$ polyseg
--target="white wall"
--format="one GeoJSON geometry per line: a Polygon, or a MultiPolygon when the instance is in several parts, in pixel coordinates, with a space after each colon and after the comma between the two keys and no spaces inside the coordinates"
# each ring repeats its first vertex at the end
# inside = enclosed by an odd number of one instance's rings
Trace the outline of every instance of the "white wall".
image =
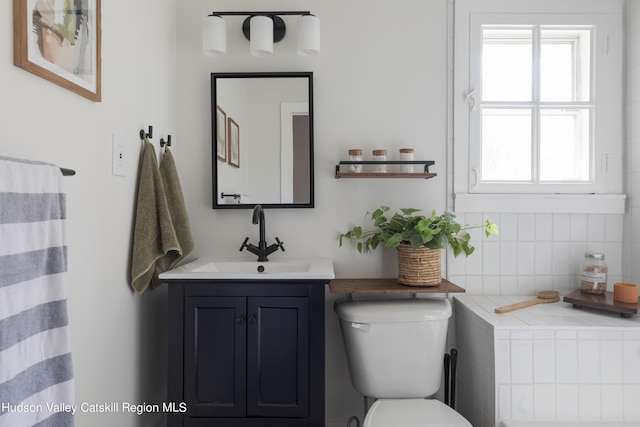
{"type": "MultiPolygon", "coordinates": [[[[272,0],[268,10],[309,10],[320,18],[322,29],[322,52],[318,57],[304,58],[295,55],[296,17],[285,18],[289,35],[275,47],[274,56],[256,59],[248,54],[249,47],[240,30],[243,18],[227,17],[227,57],[211,58],[202,55],[200,24],[203,17],[215,10],[265,10],[264,1],[245,0],[241,7],[233,0],[218,1],[195,0],[180,3],[177,18],[178,48],[178,126],[180,138],[175,142],[181,149],[178,167],[190,173],[181,177],[187,205],[196,240],[195,256],[240,255],[237,251],[244,237],[257,238],[259,228],[251,224],[251,210],[212,211],[209,82],[211,72],[280,71],[314,71],[316,209],[271,210],[267,212],[267,240],[272,241],[277,235],[284,243],[288,252],[271,256],[332,256],[338,277],[371,277],[395,274],[395,253],[381,250],[370,256],[359,255],[353,248],[338,248],[337,235],[363,219],[365,212],[383,204],[393,207],[418,207],[427,211],[444,209],[446,205],[446,153],[447,95],[446,91],[447,1],[406,0],[400,5],[392,0],[335,2],[316,0],[272,0]],[[414,146],[416,159],[436,160],[434,171],[440,175],[432,180],[380,180],[334,179],[336,162],[348,159],[347,149],[362,147],[370,160],[372,149],[387,148],[390,156],[398,156],[398,148],[414,146]]],[[[329,295],[326,303],[327,329],[327,422],[343,426],[350,416],[362,410],[362,398],[351,388],[346,370],[339,328],[332,306],[335,297],[329,295]]]]}
{"type": "MultiPolygon", "coordinates": [[[[76,170],[77,176],[64,178],[68,194],[69,294],[69,309],[77,399],[78,403],[131,402],[164,400],[165,352],[164,292],[133,295],[129,283],[129,259],[138,158],[140,148],[139,129],[154,124],[155,144],[162,135],[176,134],[175,0],[109,0],[102,2],[102,103],[95,103],[13,66],[12,8],[10,0],[0,4],[0,76],[0,154],[14,157],[43,160],[76,170]],[[114,132],[126,148],[128,177],[111,176],[112,136],[114,132]]],[[[153,419],[122,413],[100,415],[81,413],[76,417],[76,425],[96,427],[158,425],[153,419]]]]}

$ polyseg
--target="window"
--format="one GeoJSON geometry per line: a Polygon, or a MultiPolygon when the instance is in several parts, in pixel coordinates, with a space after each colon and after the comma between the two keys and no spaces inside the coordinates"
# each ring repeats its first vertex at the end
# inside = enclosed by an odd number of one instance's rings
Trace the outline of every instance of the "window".
{"type": "Polygon", "coordinates": [[[622,2],[593,1],[582,13],[567,13],[572,10],[581,10],[579,1],[570,0],[542,1],[535,5],[525,4],[530,2],[494,1],[490,5],[493,10],[482,11],[484,1],[460,0],[456,5],[455,19],[454,104],[454,191],[457,198],[466,194],[570,194],[621,193],[622,187],[622,6],[622,2]]]}
{"type": "Polygon", "coordinates": [[[480,183],[501,183],[522,182],[531,183],[554,182],[568,182],[589,183],[592,179],[591,112],[593,108],[590,97],[591,75],[591,43],[592,29],[546,27],[542,26],[510,27],[481,25],[481,84],[479,109],[480,131],[476,134],[480,160],[479,179],[480,183]]]}

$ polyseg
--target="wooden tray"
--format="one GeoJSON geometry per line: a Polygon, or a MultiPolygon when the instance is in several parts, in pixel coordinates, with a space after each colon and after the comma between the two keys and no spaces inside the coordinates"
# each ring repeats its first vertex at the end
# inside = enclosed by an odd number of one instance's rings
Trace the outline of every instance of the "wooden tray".
{"type": "Polygon", "coordinates": [[[579,289],[577,289],[563,298],[563,302],[572,303],[574,308],[579,308],[588,307],[615,313],[619,313],[621,317],[630,318],[640,312],[639,303],[631,304],[614,301],[612,292],[607,292],[603,295],[596,295],[584,293],[579,289]]]}

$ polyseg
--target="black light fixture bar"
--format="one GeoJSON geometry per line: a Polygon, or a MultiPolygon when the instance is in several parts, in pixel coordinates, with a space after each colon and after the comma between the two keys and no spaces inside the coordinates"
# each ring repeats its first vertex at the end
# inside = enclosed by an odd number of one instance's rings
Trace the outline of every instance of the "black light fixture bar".
{"type": "Polygon", "coordinates": [[[311,15],[310,11],[275,11],[277,12],[269,11],[231,11],[227,12],[213,12],[208,16],[248,16],[261,15],[265,16],[282,15],[311,15]]]}

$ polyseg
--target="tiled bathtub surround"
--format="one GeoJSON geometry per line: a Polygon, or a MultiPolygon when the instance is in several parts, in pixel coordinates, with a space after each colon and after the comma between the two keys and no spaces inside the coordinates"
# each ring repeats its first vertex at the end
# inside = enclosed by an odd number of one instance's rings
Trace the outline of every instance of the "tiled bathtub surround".
{"type": "Polygon", "coordinates": [[[587,251],[604,253],[606,262],[609,268],[608,283],[611,291],[615,281],[622,281],[622,266],[623,214],[522,214],[514,213],[492,214],[467,214],[456,215],[460,223],[477,224],[487,218],[497,223],[501,234],[486,238],[481,230],[472,230],[472,242],[476,248],[474,254],[466,259],[463,255],[456,258],[449,254],[447,260],[447,276],[449,280],[465,288],[471,294],[534,295],[537,291],[551,289],[565,294],[577,288],[580,266],[587,251]]]}
{"type": "Polygon", "coordinates": [[[459,360],[458,410],[476,427],[491,427],[499,425],[500,419],[533,420],[637,422],[640,426],[640,317],[627,319],[597,311],[575,309],[563,302],[535,306],[505,314],[494,314],[494,308],[530,298],[521,296],[455,295],[454,302],[459,360]]]}

